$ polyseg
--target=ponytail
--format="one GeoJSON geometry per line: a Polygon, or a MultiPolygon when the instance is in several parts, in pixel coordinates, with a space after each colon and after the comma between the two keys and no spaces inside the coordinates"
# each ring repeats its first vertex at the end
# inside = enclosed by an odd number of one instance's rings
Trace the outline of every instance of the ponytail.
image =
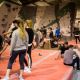
{"type": "Polygon", "coordinates": [[[19,26],[18,30],[19,28],[19,34],[20,38],[24,40],[26,37],[26,32],[24,27],[23,22],[21,22],[17,25],[19,26]]]}

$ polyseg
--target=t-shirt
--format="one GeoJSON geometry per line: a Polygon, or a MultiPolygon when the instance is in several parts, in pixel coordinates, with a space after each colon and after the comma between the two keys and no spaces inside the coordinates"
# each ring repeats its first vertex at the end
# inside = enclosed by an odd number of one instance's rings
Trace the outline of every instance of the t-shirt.
{"type": "Polygon", "coordinates": [[[61,50],[61,54],[64,54],[65,51],[69,49],[69,47],[65,47],[64,45],[62,46],[60,46],[59,49],[61,50]]]}
{"type": "Polygon", "coordinates": [[[28,43],[29,37],[28,39],[28,34],[26,32],[26,38],[25,39],[21,39],[19,35],[19,30],[18,29],[14,31],[12,35],[11,42],[11,46],[10,51],[12,52],[14,50],[19,50],[28,49],[28,43]]]}
{"type": "Polygon", "coordinates": [[[34,31],[30,28],[26,28],[26,30],[28,34],[29,40],[29,44],[33,42],[34,36],[34,31]]]}
{"type": "Polygon", "coordinates": [[[11,42],[11,38],[13,33],[17,28],[18,27],[14,27],[13,29],[12,27],[12,31],[9,37],[8,39],[7,37],[7,42],[10,46],[11,42]]]}
{"type": "Polygon", "coordinates": [[[72,64],[73,60],[73,55],[76,54],[75,51],[71,50],[73,49],[69,49],[65,51],[64,56],[64,63],[67,64],[72,64]]]}
{"type": "Polygon", "coordinates": [[[56,29],[56,33],[55,31],[56,36],[60,35],[60,29],[56,29]]]}
{"type": "Polygon", "coordinates": [[[52,30],[49,35],[50,39],[53,39],[54,38],[52,30]]]}

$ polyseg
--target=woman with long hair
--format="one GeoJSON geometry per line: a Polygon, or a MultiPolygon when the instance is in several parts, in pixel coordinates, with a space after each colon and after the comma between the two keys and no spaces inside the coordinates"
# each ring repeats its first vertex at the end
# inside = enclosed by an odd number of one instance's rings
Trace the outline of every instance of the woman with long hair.
{"type": "Polygon", "coordinates": [[[23,75],[24,65],[24,59],[26,52],[28,49],[28,35],[26,31],[25,30],[23,23],[24,22],[20,20],[16,20],[16,22],[18,29],[15,30],[12,35],[11,42],[10,52],[11,54],[8,64],[6,75],[4,78],[4,79],[1,80],[9,80],[9,75],[12,68],[12,66],[14,62],[18,55],[19,55],[20,71],[20,73],[19,80],[24,80],[22,76],[23,75]]]}
{"type": "Polygon", "coordinates": [[[27,54],[28,52],[28,64],[25,58],[24,60],[24,64],[25,62],[26,66],[24,70],[24,72],[29,72],[30,73],[31,72],[32,62],[31,52],[32,50],[32,44],[34,37],[34,32],[32,28],[32,20],[26,20],[24,24],[26,32],[28,33],[29,38],[28,49],[27,54]]]}

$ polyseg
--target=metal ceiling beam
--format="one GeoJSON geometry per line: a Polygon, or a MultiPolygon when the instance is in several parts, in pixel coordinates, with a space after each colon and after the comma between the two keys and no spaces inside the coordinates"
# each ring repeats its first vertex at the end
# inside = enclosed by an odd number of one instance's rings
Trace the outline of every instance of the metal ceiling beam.
{"type": "Polygon", "coordinates": [[[17,5],[21,6],[23,5],[17,2],[15,2],[11,0],[4,0],[10,2],[17,5]]]}
{"type": "Polygon", "coordinates": [[[23,4],[21,5],[25,5],[37,2],[38,1],[40,0],[21,0],[19,1],[23,4]]]}

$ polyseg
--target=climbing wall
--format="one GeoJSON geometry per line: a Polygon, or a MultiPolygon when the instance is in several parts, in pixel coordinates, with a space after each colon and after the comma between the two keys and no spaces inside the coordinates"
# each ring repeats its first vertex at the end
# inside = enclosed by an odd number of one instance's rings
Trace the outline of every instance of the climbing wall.
{"type": "Polygon", "coordinates": [[[10,26],[12,22],[18,14],[19,10],[20,10],[20,6],[17,5],[12,3],[6,2],[2,2],[0,5],[0,33],[1,35],[4,30],[7,31],[10,26]]]}
{"type": "Polygon", "coordinates": [[[60,22],[60,27],[62,32],[66,35],[69,35],[70,37],[70,30],[71,32],[70,27],[71,29],[70,24],[70,14],[68,12],[66,15],[61,18],[59,24],[60,22]]]}
{"type": "Polygon", "coordinates": [[[36,16],[36,22],[34,27],[36,28],[34,29],[39,28],[47,25],[53,20],[55,20],[54,10],[54,6],[44,6],[40,7],[40,5],[37,9],[36,16]]]}
{"type": "Polygon", "coordinates": [[[34,27],[34,24],[36,20],[35,21],[37,7],[33,6],[23,6],[20,11],[19,14],[19,15],[22,19],[26,20],[30,19],[28,20],[32,20],[33,24],[34,27]]]}
{"type": "Polygon", "coordinates": [[[75,26],[77,29],[78,27],[80,31],[80,8],[77,8],[76,18],[75,22],[75,26]]]}

